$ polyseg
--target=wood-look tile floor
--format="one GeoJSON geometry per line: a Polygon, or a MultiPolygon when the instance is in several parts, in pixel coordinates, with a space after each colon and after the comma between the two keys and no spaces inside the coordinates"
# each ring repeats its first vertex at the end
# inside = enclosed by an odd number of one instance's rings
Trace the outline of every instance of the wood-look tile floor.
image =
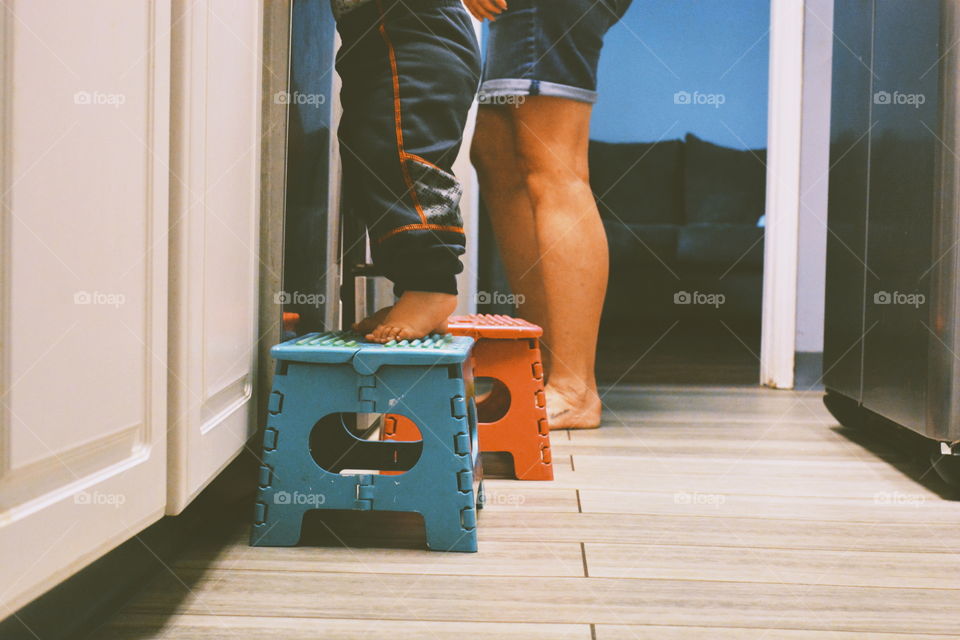
{"type": "Polygon", "coordinates": [[[344,519],[308,518],[305,545],[294,548],[253,548],[246,546],[247,524],[240,518],[200,541],[96,633],[94,638],[235,639],[425,639],[730,640],[891,640],[960,637],[960,503],[942,497],[948,493],[925,462],[876,437],[839,426],[822,407],[819,393],[790,393],[747,388],[619,386],[605,395],[605,422],[601,430],[552,434],[557,479],[550,483],[486,479],[488,506],[480,515],[480,552],[472,555],[422,551],[423,533],[417,519],[364,514],[344,519]]]}

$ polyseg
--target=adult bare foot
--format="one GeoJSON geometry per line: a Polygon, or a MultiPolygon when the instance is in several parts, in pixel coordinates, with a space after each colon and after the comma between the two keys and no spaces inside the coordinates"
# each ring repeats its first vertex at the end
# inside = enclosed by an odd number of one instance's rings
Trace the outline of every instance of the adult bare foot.
{"type": "Polygon", "coordinates": [[[564,429],[590,429],[599,427],[601,422],[601,401],[597,392],[589,389],[572,390],[548,384],[545,389],[547,416],[548,414],[548,425],[551,430],[564,429]]]}
{"type": "Polygon", "coordinates": [[[384,321],[390,311],[394,307],[388,306],[380,309],[373,314],[352,325],[352,330],[362,335],[365,335],[371,332],[384,321]]]}
{"type": "Polygon", "coordinates": [[[392,340],[412,340],[421,338],[433,332],[446,332],[447,320],[456,308],[457,300],[455,295],[433,292],[405,291],[395,305],[389,309],[382,321],[365,336],[368,341],[386,343],[392,340]]]}

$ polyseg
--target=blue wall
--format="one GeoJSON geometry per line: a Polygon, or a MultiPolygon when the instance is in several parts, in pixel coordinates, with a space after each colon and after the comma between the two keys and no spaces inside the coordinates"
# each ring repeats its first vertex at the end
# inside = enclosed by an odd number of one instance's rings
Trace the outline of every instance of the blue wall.
{"type": "Polygon", "coordinates": [[[607,33],[599,73],[599,101],[594,109],[591,138],[606,141],[650,141],[681,138],[689,131],[706,140],[734,148],[762,148],[766,146],[769,0],[634,0],[624,19],[607,33]],[[690,104],[676,104],[676,92],[687,92],[690,104]]]}

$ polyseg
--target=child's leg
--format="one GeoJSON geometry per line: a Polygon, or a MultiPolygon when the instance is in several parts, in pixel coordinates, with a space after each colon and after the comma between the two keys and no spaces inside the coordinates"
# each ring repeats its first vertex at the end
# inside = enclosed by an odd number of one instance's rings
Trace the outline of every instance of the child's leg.
{"type": "Polygon", "coordinates": [[[460,186],[450,170],[458,152],[466,119],[479,80],[479,52],[471,21],[458,0],[375,0],[343,16],[338,25],[343,41],[337,64],[343,82],[342,97],[344,112],[339,134],[343,161],[345,201],[349,210],[362,216],[370,232],[375,264],[394,282],[400,301],[387,315],[376,318],[378,325],[368,337],[376,340],[409,339],[442,329],[456,304],[456,274],[460,272],[465,240],[459,210],[460,186]]]}

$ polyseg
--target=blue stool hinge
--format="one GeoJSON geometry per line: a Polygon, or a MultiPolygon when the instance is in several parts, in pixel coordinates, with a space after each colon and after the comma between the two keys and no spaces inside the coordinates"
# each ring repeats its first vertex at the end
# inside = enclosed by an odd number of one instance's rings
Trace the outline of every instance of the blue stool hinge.
{"type": "Polygon", "coordinates": [[[356,476],[357,481],[356,486],[356,499],[354,508],[358,510],[371,510],[373,506],[374,488],[374,477],[369,474],[362,474],[356,476]]]}
{"type": "Polygon", "coordinates": [[[282,411],[284,395],[280,391],[273,390],[270,395],[268,403],[268,412],[272,415],[279,415],[282,411]]]}
{"type": "Polygon", "coordinates": [[[261,488],[268,488],[271,486],[273,478],[273,468],[268,464],[264,463],[260,465],[258,477],[258,486],[261,488]]]}
{"type": "Polygon", "coordinates": [[[375,375],[364,375],[358,377],[358,399],[362,411],[371,413],[376,412],[377,380],[375,375]]]}
{"type": "Polygon", "coordinates": [[[261,501],[257,501],[254,506],[254,524],[258,526],[262,525],[266,522],[267,516],[267,507],[266,503],[261,501]]]}

